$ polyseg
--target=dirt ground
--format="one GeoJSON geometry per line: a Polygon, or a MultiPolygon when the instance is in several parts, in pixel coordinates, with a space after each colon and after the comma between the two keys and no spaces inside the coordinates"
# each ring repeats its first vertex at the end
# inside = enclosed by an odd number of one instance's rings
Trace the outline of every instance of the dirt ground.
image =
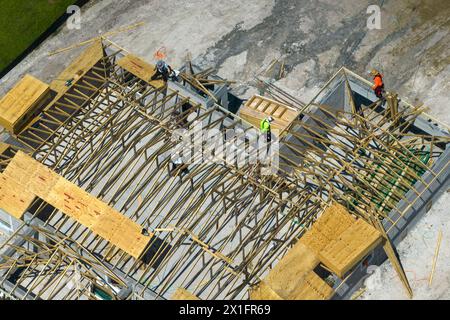
{"type": "MultiPolygon", "coordinates": [[[[45,81],[50,81],[80,52],[80,48],[49,57],[48,53],[121,27],[144,21],[145,25],[135,30],[110,37],[114,42],[152,62],[155,52],[162,47],[166,48],[169,63],[180,68],[188,52],[198,65],[215,67],[221,76],[237,81],[234,91],[245,98],[257,91],[253,84],[254,75],[276,58],[286,61],[287,76],[276,83],[301,100],[308,102],[331,75],[343,65],[366,77],[367,71],[373,67],[380,69],[385,75],[387,89],[396,91],[406,100],[416,105],[425,104],[429,113],[445,123],[450,124],[449,100],[450,94],[450,2],[445,0],[250,0],[243,2],[239,0],[220,1],[210,0],[131,0],[125,1],[93,0],[82,9],[81,30],[68,30],[66,26],[45,42],[19,65],[1,80],[0,93],[4,94],[24,73],[30,73],[45,81]],[[369,15],[365,12],[370,4],[378,4],[381,8],[381,30],[369,30],[366,25],[369,15]]],[[[417,298],[426,299],[450,298],[450,222],[447,208],[450,198],[447,192],[398,248],[417,298]],[[429,288],[425,279],[429,274],[439,228],[445,231],[433,286],[429,288]]],[[[407,297],[388,262],[366,281],[367,290],[361,299],[403,299],[407,297]]]]}

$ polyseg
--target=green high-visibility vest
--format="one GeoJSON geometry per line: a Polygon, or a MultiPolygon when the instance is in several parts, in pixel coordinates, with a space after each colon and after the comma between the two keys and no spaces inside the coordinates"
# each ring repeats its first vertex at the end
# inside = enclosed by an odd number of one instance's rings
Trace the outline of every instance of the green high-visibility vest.
{"type": "Polygon", "coordinates": [[[270,123],[267,119],[263,119],[260,124],[260,129],[262,133],[266,133],[270,131],[270,123]]]}

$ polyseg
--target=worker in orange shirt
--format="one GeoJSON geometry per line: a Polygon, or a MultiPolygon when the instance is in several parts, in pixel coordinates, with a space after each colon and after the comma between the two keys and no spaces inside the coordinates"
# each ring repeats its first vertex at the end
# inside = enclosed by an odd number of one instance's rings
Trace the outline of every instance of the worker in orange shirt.
{"type": "Polygon", "coordinates": [[[382,99],[383,97],[384,88],[383,75],[379,72],[376,70],[374,69],[369,73],[373,76],[374,84],[372,87],[372,88],[374,91],[377,98],[382,99]]]}

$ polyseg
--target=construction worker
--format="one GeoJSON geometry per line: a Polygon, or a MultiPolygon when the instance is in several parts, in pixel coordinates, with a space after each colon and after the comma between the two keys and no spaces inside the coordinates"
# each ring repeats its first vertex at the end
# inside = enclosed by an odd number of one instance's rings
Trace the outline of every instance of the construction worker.
{"type": "Polygon", "coordinates": [[[172,167],[170,170],[170,175],[173,176],[178,176],[183,177],[184,175],[188,175],[190,172],[187,166],[183,161],[182,157],[180,156],[178,156],[175,160],[171,161],[172,167]]]}
{"type": "Polygon", "coordinates": [[[271,132],[271,123],[274,121],[273,118],[269,116],[269,117],[262,120],[260,124],[260,127],[261,133],[266,134],[267,134],[267,143],[270,143],[272,139],[271,132]]]}
{"type": "Polygon", "coordinates": [[[381,73],[374,69],[372,69],[370,73],[373,76],[374,84],[372,87],[377,98],[381,99],[383,98],[384,88],[383,76],[381,73]]]}
{"type": "Polygon", "coordinates": [[[166,82],[171,78],[178,80],[177,77],[177,71],[176,71],[169,65],[164,61],[163,60],[159,60],[156,65],[155,68],[155,73],[151,78],[151,80],[157,80],[161,78],[166,82]]]}

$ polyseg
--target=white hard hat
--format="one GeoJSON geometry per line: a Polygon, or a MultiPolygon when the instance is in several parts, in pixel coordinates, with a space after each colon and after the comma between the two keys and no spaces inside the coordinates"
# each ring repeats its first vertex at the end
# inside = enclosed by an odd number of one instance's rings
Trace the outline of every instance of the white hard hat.
{"type": "Polygon", "coordinates": [[[165,64],[166,63],[162,60],[158,60],[160,61],[157,61],[156,66],[159,70],[162,70],[164,68],[165,64]]]}
{"type": "Polygon", "coordinates": [[[275,120],[270,116],[266,119],[270,122],[273,122],[275,120]]]}

